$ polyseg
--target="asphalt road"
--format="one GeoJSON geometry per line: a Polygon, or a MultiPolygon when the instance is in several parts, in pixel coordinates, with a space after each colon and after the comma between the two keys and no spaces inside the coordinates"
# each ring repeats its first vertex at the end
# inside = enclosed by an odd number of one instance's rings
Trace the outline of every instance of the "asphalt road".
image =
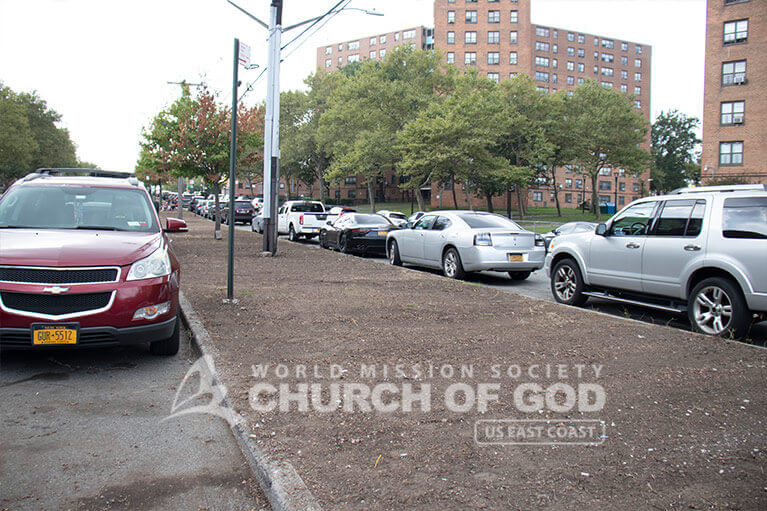
{"type": "Polygon", "coordinates": [[[183,398],[197,389],[197,377],[182,388],[182,380],[196,358],[187,338],[183,333],[181,351],[176,357],[156,357],[149,354],[146,346],[68,351],[3,352],[0,361],[0,420],[2,427],[0,438],[0,510],[118,509],[177,510],[248,510],[268,507],[226,423],[212,415],[190,414],[167,419],[179,387],[183,398]]]}
{"type": "MultiPolygon", "coordinates": [[[[521,281],[512,281],[506,273],[492,272],[484,272],[471,274],[467,277],[468,281],[533,298],[554,302],[550,289],[550,282],[544,270],[535,271],[528,279],[521,281]]],[[[638,306],[626,305],[604,300],[590,298],[585,307],[604,313],[656,324],[664,325],[685,330],[692,329],[686,317],[653,309],[638,306]]],[[[753,325],[747,342],[763,346],[767,346],[767,320],[753,325]]],[[[313,246],[320,249],[316,239],[301,241],[308,246],[313,246]]],[[[386,257],[368,256],[369,259],[388,264],[386,257]]],[[[250,226],[237,225],[237,228],[250,230],[250,226]]],[[[424,271],[441,274],[438,270],[422,269],[424,271]]]]}

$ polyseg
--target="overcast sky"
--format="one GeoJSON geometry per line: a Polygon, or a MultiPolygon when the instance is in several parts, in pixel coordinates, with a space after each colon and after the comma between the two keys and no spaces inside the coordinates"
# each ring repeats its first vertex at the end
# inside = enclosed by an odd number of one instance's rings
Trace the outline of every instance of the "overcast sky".
{"type": "MultiPolygon", "coordinates": [[[[228,105],[231,101],[232,49],[234,36],[251,46],[252,61],[264,67],[266,60],[266,31],[223,0],[0,0],[0,81],[17,91],[35,91],[60,113],[78,149],[78,157],[107,169],[133,170],[138,155],[141,130],[157,112],[178,97],[180,88],[166,81],[206,81],[228,105]]],[[[533,0],[532,22],[652,45],[652,118],[664,110],[675,109],[702,119],[706,0],[533,0]]],[[[315,69],[316,46],[419,25],[433,26],[433,0],[352,0],[351,7],[377,10],[386,16],[370,16],[354,11],[344,12],[283,51],[281,90],[303,88],[303,79],[315,69]]],[[[336,2],[329,0],[284,0],[284,25],[289,25],[321,14],[336,2]]],[[[268,20],[270,0],[234,0],[262,20],[268,20]]],[[[244,99],[249,105],[263,100],[265,76],[244,99]]],[[[243,87],[259,75],[260,69],[240,72],[243,87]]],[[[300,30],[285,34],[286,42],[300,30]]]]}

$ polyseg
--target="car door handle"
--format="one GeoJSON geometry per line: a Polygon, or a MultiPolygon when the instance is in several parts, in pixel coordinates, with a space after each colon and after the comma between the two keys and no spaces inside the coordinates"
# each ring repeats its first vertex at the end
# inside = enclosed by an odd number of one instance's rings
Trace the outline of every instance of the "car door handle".
{"type": "Polygon", "coordinates": [[[696,245],[688,245],[684,247],[685,252],[686,251],[700,251],[701,249],[701,247],[696,245]]]}
{"type": "Polygon", "coordinates": [[[640,248],[640,245],[636,243],[632,242],[631,242],[627,244],[626,243],[626,247],[632,249],[636,249],[640,248]]]}

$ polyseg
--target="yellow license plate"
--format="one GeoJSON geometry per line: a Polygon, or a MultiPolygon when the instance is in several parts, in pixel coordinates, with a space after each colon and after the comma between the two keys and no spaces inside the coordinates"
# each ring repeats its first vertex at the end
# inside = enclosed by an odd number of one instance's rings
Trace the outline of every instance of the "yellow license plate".
{"type": "Polygon", "coordinates": [[[68,325],[32,325],[32,345],[60,345],[77,344],[78,336],[78,330],[77,325],[66,324],[68,325]]]}
{"type": "Polygon", "coordinates": [[[510,262],[522,261],[524,260],[523,255],[524,254],[508,254],[508,258],[510,262]]]}

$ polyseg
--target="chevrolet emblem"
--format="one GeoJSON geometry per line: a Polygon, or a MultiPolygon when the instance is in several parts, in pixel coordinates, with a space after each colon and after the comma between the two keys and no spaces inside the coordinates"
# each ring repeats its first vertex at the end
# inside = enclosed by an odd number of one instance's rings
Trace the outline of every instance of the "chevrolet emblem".
{"type": "Polygon", "coordinates": [[[68,287],[52,286],[54,287],[45,287],[42,292],[54,294],[59,294],[67,292],[70,288],[68,287]]]}

